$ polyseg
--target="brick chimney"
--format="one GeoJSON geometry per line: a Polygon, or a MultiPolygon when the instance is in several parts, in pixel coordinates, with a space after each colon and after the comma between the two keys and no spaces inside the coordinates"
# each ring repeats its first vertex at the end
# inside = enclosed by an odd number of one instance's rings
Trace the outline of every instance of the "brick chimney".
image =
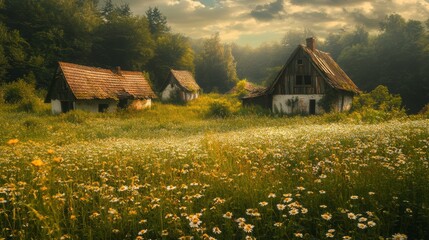
{"type": "Polygon", "coordinates": [[[316,50],[316,39],[313,37],[308,38],[306,40],[306,44],[307,48],[311,49],[312,51],[316,50]]]}
{"type": "Polygon", "coordinates": [[[115,70],[116,74],[121,75],[122,75],[121,68],[120,66],[116,66],[115,70]]]}

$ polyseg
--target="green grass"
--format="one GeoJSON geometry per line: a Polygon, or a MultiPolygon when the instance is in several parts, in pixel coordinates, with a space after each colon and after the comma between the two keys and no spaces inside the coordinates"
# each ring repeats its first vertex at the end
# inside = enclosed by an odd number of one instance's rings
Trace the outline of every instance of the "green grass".
{"type": "Polygon", "coordinates": [[[219,239],[297,239],[301,233],[304,239],[321,239],[333,234],[335,240],[348,236],[357,239],[391,238],[395,234],[405,234],[410,239],[429,239],[429,153],[429,120],[404,118],[373,124],[363,123],[351,116],[344,114],[307,117],[279,117],[236,112],[231,118],[213,118],[206,114],[211,100],[220,96],[209,96],[186,106],[156,104],[152,109],[138,113],[130,112],[103,114],[76,112],[54,116],[45,111],[37,113],[21,113],[8,106],[1,106],[0,113],[0,238],[13,239],[151,239],[176,239],[187,236],[202,240],[211,237],[219,239]],[[221,230],[220,235],[213,232],[215,226],[221,230]],[[7,143],[11,139],[19,139],[18,143],[7,143]],[[228,212],[232,213],[231,219],[223,216],[228,212]],[[236,222],[244,217],[245,223],[236,222]],[[326,221],[322,216],[332,216],[326,221]],[[193,219],[197,225],[189,224],[193,219]]]}

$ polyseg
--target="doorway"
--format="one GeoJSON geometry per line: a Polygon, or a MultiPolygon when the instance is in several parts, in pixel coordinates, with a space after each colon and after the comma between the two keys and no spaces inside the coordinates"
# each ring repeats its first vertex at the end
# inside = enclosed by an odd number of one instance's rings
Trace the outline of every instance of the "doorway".
{"type": "Polygon", "coordinates": [[[74,109],[73,104],[73,102],[71,101],[61,101],[61,112],[64,113],[68,112],[69,111],[74,109]]]}
{"type": "Polygon", "coordinates": [[[315,99],[311,99],[309,103],[309,114],[311,115],[315,115],[316,113],[316,101],[315,99]]]}

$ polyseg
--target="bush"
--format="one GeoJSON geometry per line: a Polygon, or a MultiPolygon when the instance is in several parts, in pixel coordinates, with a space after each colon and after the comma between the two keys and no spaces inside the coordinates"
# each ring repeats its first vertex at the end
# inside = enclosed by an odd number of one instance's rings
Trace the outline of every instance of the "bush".
{"type": "Polygon", "coordinates": [[[353,99],[353,107],[352,107],[354,111],[358,111],[365,108],[369,108],[386,112],[397,111],[403,111],[402,106],[402,98],[398,95],[391,94],[386,86],[380,85],[370,92],[361,94],[353,99]]]}
{"type": "Polygon", "coordinates": [[[31,84],[27,83],[22,80],[18,80],[18,81],[10,83],[4,86],[2,90],[2,96],[5,103],[12,104],[16,104],[22,101],[27,98],[34,96],[35,96],[34,90],[34,86],[31,84]]]}
{"type": "Polygon", "coordinates": [[[231,116],[233,112],[233,107],[231,103],[227,101],[222,99],[217,99],[219,100],[215,100],[209,104],[208,114],[207,115],[211,117],[216,117],[225,118],[231,116]]]}
{"type": "Polygon", "coordinates": [[[64,120],[71,123],[80,124],[85,123],[87,119],[91,117],[92,116],[91,113],[83,111],[84,110],[73,110],[66,113],[62,114],[61,115],[64,120]]]}

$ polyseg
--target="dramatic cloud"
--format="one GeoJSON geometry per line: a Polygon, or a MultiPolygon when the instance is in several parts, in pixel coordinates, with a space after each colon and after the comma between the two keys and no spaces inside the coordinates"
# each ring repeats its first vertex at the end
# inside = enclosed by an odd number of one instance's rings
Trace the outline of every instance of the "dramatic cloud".
{"type": "Polygon", "coordinates": [[[259,20],[271,20],[276,18],[280,18],[283,12],[284,8],[284,1],[282,0],[277,0],[273,2],[268,4],[260,5],[256,6],[251,12],[250,15],[259,20]]]}
{"type": "Polygon", "coordinates": [[[222,39],[226,41],[253,45],[268,41],[279,41],[288,31],[302,31],[309,28],[318,38],[325,38],[328,34],[346,30],[352,30],[356,25],[363,26],[370,30],[377,30],[380,22],[390,14],[396,13],[407,19],[413,19],[425,22],[429,17],[429,0],[143,0],[115,0],[119,3],[128,3],[135,14],[144,15],[146,10],[150,7],[158,7],[167,18],[169,24],[174,32],[178,32],[196,39],[210,36],[214,33],[219,32],[222,39]]]}

